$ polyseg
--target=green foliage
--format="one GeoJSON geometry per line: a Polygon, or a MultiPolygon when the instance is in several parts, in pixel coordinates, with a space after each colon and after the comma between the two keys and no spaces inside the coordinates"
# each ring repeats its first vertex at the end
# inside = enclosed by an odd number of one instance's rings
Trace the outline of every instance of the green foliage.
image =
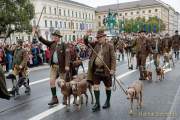
{"type": "Polygon", "coordinates": [[[138,32],[142,30],[144,30],[148,32],[152,32],[155,31],[156,28],[156,32],[159,32],[159,28],[161,32],[162,31],[165,30],[165,25],[162,20],[157,18],[158,17],[152,17],[147,20],[144,17],[142,18],[139,17],[135,19],[126,19],[123,21],[124,20],[119,20],[120,31],[131,32],[138,32]],[[123,27],[124,25],[124,29],[123,27]]]}
{"type": "Polygon", "coordinates": [[[24,32],[24,31],[28,33],[32,30],[32,24],[31,26],[30,22],[33,18],[35,14],[34,10],[34,6],[33,5],[30,1],[31,0],[0,0],[0,32],[0,36],[3,33],[5,33],[7,38],[8,37],[9,37],[11,33],[16,32],[24,32]]]}

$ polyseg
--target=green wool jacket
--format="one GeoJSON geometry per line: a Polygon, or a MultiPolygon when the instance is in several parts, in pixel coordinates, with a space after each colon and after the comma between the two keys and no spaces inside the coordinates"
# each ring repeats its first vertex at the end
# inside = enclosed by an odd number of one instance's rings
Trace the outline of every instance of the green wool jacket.
{"type": "Polygon", "coordinates": [[[13,66],[14,68],[14,65],[20,65],[24,68],[28,67],[27,66],[27,54],[26,50],[22,48],[20,49],[16,48],[14,52],[13,66]]]}

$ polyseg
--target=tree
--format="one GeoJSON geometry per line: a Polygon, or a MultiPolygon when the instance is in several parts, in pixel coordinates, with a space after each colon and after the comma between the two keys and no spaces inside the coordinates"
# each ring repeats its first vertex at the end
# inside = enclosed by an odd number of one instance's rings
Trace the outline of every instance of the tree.
{"type": "Polygon", "coordinates": [[[156,26],[158,32],[161,31],[165,30],[165,25],[162,20],[156,17],[153,17],[149,18],[149,20],[145,23],[148,23],[151,27],[151,32],[153,32],[153,27],[156,26]]]}
{"type": "Polygon", "coordinates": [[[0,36],[4,33],[6,38],[9,37],[11,33],[16,32],[23,32],[30,33],[32,30],[32,24],[31,26],[30,22],[34,17],[35,13],[34,11],[34,7],[30,0],[0,0],[0,32],[0,36]]]}
{"type": "Polygon", "coordinates": [[[120,28],[119,28],[122,32],[122,29],[124,29],[126,33],[127,32],[138,32],[142,30],[149,32],[159,32],[159,28],[161,32],[162,31],[165,30],[165,26],[164,22],[160,19],[159,19],[156,17],[151,17],[147,20],[143,17],[144,18],[138,17],[135,19],[125,19],[125,21],[124,22],[120,20],[120,26],[119,24],[120,28]],[[122,28],[122,24],[124,24],[124,28],[123,28],[122,28]]]}

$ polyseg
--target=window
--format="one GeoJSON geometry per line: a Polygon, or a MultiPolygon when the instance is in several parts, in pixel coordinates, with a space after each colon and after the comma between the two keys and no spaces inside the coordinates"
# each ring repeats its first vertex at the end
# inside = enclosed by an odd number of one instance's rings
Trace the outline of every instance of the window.
{"type": "Polygon", "coordinates": [[[133,15],[133,12],[131,12],[131,15],[133,15]]]}
{"type": "Polygon", "coordinates": [[[56,16],[56,8],[54,8],[54,13],[56,16]]]}
{"type": "Polygon", "coordinates": [[[79,18],[81,18],[81,12],[79,12],[79,18]]]}
{"type": "Polygon", "coordinates": [[[46,14],[46,7],[44,7],[44,14],[46,14]]]}
{"type": "Polygon", "coordinates": [[[149,10],[149,13],[151,13],[151,10],[149,10]]]}
{"type": "Polygon", "coordinates": [[[50,21],[50,27],[52,27],[52,21],[50,21]]]}
{"type": "Polygon", "coordinates": [[[86,29],[88,29],[88,24],[86,24],[86,29]]]}
{"type": "Polygon", "coordinates": [[[59,25],[59,27],[62,28],[62,22],[60,20],[59,25]]]}
{"type": "Polygon", "coordinates": [[[119,16],[122,16],[122,13],[119,13],[119,16]]]}
{"type": "Polygon", "coordinates": [[[51,14],[51,7],[49,7],[49,14],[51,14]]]}
{"type": "Polygon", "coordinates": [[[64,16],[66,16],[66,11],[64,9],[64,16]]]}
{"type": "Polygon", "coordinates": [[[92,21],[94,18],[93,13],[92,15],[92,21]]]}
{"type": "Polygon", "coordinates": [[[137,14],[139,14],[139,11],[137,11],[137,14]]]}
{"type": "Polygon", "coordinates": [[[124,14],[127,16],[127,13],[124,14]]]}
{"type": "Polygon", "coordinates": [[[90,12],[89,15],[89,20],[91,16],[90,17],[90,12]]]}
{"type": "Polygon", "coordinates": [[[77,18],[77,11],[75,14],[76,16],[75,17],[77,18]]]}
{"type": "Polygon", "coordinates": [[[71,26],[73,30],[74,28],[74,22],[71,21],[71,26]]]}
{"type": "Polygon", "coordinates": [[[70,11],[68,9],[68,16],[70,16],[70,11]]]}
{"type": "Polygon", "coordinates": [[[90,23],[88,28],[91,29],[91,25],[90,23]]]}
{"type": "Polygon", "coordinates": [[[84,12],[83,14],[83,20],[84,18],[84,12]]]}
{"type": "Polygon", "coordinates": [[[76,28],[78,31],[78,23],[76,23],[76,28]]]}
{"type": "Polygon", "coordinates": [[[69,35],[69,41],[71,41],[71,35],[69,35]]]}
{"type": "Polygon", "coordinates": [[[61,17],[61,9],[59,9],[59,14],[61,17]]]}
{"type": "Polygon", "coordinates": [[[72,10],[72,17],[74,17],[74,12],[72,10]]]}
{"type": "Polygon", "coordinates": [[[155,9],[155,12],[158,12],[158,9],[155,9]]]}
{"type": "Polygon", "coordinates": [[[45,27],[47,27],[47,20],[45,20],[45,27]]]}
{"type": "Polygon", "coordinates": [[[87,12],[86,14],[86,20],[87,18],[87,12]]]}
{"type": "Polygon", "coordinates": [[[142,12],[145,13],[145,11],[142,12]]]}
{"type": "Polygon", "coordinates": [[[66,30],[66,22],[64,22],[64,27],[66,30]]]}
{"type": "Polygon", "coordinates": [[[71,29],[71,22],[67,23],[69,24],[69,29],[71,29]]]}
{"type": "Polygon", "coordinates": [[[58,23],[59,22],[55,21],[55,27],[58,28],[58,23]]]}
{"type": "Polygon", "coordinates": [[[98,16],[99,19],[101,19],[101,16],[98,16]]]}

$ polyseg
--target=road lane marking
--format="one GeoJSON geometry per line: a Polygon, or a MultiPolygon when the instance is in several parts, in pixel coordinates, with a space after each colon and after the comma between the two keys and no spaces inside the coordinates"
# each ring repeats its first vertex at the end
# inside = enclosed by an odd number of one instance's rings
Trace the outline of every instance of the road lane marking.
{"type": "Polygon", "coordinates": [[[133,73],[137,71],[138,70],[131,70],[133,71],[129,71],[123,74],[118,76],[117,79],[120,79],[133,73]]]}
{"type": "MultiPolygon", "coordinates": [[[[176,100],[179,99],[180,95],[180,85],[179,87],[174,98],[172,105],[168,113],[173,113],[177,114],[177,111],[175,110],[176,108],[176,104],[180,102],[176,100]],[[176,111],[173,111],[174,110],[176,111]]],[[[172,117],[168,116],[166,120],[172,120],[172,117]]],[[[179,120],[178,118],[177,120],[179,120]]],[[[176,117],[176,116],[175,115],[175,117],[176,117]]]]}
{"type": "MultiPolygon", "coordinates": [[[[47,110],[48,111],[45,111],[27,120],[41,120],[46,117],[47,117],[52,114],[66,107],[65,105],[61,104],[57,105],[57,106],[47,110]]],[[[74,103],[73,102],[73,101],[71,98],[70,104],[74,103]]]]}
{"type": "MultiPolygon", "coordinates": [[[[33,85],[44,82],[48,81],[50,78],[44,78],[46,79],[37,80],[39,81],[30,82],[29,86],[30,84],[30,86],[33,85]]],[[[11,91],[12,89],[13,88],[8,88],[8,91],[11,91]]],[[[24,86],[23,85],[23,87],[24,87],[24,86]]]]}

